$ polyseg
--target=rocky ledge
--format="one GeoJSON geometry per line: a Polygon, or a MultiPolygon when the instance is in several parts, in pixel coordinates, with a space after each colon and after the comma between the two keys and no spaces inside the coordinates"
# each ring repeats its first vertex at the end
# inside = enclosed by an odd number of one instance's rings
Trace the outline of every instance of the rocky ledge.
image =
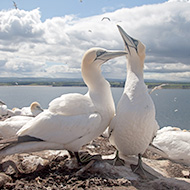
{"type": "Polygon", "coordinates": [[[139,176],[131,171],[130,164],[138,162],[135,157],[128,158],[124,158],[126,162],[125,166],[114,166],[108,163],[107,160],[114,156],[115,149],[109,142],[107,138],[103,137],[99,137],[89,144],[83,147],[83,151],[87,151],[93,154],[99,154],[104,156],[99,161],[91,162],[86,166],[78,166],[75,159],[71,159],[67,151],[47,151],[37,152],[30,154],[21,154],[8,156],[1,161],[0,185],[2,190],[3,189],[48,189],[103,189],[107,190],[112,189],[133,190],[138,189],[143,190],[147,189],[152,190],[164,190],[168,189],[177,190],[185,190],[190,189],[190,166],[172,162],[171,160],[165,159],[149,151],[146,152],[143,157],[144,167],[151,173],[158,178],[153,180],[149,179],[143,179],[139,176]],[[14,169],[18,167],[18,171],[14,169]]]}

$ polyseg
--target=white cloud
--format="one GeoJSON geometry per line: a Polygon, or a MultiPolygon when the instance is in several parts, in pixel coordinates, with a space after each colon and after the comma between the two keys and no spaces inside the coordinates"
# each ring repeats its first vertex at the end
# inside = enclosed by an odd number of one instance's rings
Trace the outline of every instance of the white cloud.
{"type": "Polygon", "coordinates": [[[2,42],[6,43],[7,41],[10,43],[15,44],[20,42],[18,41],[32,41],[36,42],[42,35],[44,31],[41,29],[41,25],[40,14],[39,9],[36,9],[29,12],[28,11],[11,9],[13,10],[5,11],[1,11],[0,14],[1,21],[0,24],[1,31],[0,32],[0,38],[2,42]]]}
{"type": "MultiPolygon", "coordinates": [[[[14,9],[5,11],[0,11],[0,76],[16,76],[23,77],[21,76],[72,77],[81,76],[80,70],[81,60],[84,53],[87,49],[94,46],[98,46],[110,49],[123,49],[124,47],[122,40],[115,24],[120,25],[133,37],[141,40],[147,46],[147,52],[145,68],[145,78],[162,79],[161,75],[168,80],[186,80],[190,81],[189,75],[190,69],[190,45],[189,41],[190,37],[190,6],[189,1],[171,1],[165,3],[131,8],[122,8],[112,12],[105,12],[104,14],[85,18],[79,18],[74,15],[67,15],[63,17],[55,17],[42,22],[39,9],[35,9],[31,11],[17,10],[14,9]],[[109,17],[112,21],[106,20],[101,21],[104,16],[109,17]],[[48,65],[49,62],[54,63],[54,65],[48,65]]],[[[111,61],[103,66],[103,75],[110,78],[125,78],[126,74],[126,59],[123,57],[111,61]]]]}
{"type": "Polygon", "coordinates": [[[186,65],[181,63],[163,63],[165,64],[161,63],[148,63],[150,64],[146,64],[144,71],[147,72],[165,73],[169,73],[171,72],[175,73],[180,72],[188,72],[186,71],[190,72],[190,65],[186,65]]]}
{"type": "Polygon", "coordinates": [[[46,72],[47,75],[45,76],[49,76],[57,78],[60,77],[65,78],[73,76],[73,73],[76,78],[79,77],[81,77],[80,70],[81,69],[73,68],[69,68],[68,65],[54,65],[49,67],[46,70],[47,74],[46,72]]]}
{"type": "Polygon", "coordinates": [[[167,2],[188,2],[189,4],[190,0],[170,0],[167,2]]]}

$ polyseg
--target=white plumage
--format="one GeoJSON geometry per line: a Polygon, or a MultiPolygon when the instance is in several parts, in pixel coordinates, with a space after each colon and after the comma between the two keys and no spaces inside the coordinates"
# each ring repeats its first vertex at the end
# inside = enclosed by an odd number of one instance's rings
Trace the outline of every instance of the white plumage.
{"type": "Polygon", "coordinates": [[[156,137],[154,139],[152,144],[164,151],[168,156],[168,158],[177,162],[183,163],[189,165],[190,165],[190,132],[188,131],[179,129],[179,128],[168,126],[158,130],[156,137]]]}
{"type": "Polygon", "coordinates": [[[15,113],[15,115],[32,116],[36,116],[40,113],[43,112],[43,109],[42,109],[40,104],[38,102],[35,102],[31,103],[30,107],[24,107],[20,109],[18,108],[13,108],[13,110],[15,113]]]}
{"type": "Polygon", "coordinates": [[[115,109],[110,87],[109,83],[105,80],[101,74],[101,65],[108,60],[118,56],[121,56],[127,54],[124,52],[112,52],[99,48],[92,48],[86,52],[83,58],[81,67],[83,78],[89,89],[88,93],[85,96],[77,93],[67,94],[55,99],[49,104],[49,108],[29,122],[17,132],[19,138],[26,136],[26,137],[39,138],[42,141],[33,141],[25,140],[26,142],[18,144],[9,148],[8,147],[0,151],[0,155],[4,155],[24,152],[28,152],[49,149],[65,149],[76,152],[82,146],[101,134],[109,124],[114,115],[115,109]]]}
{"type": "Polygon", "coordinates": [[[109,132],[110,130],[110,136],[109,141],[118,149],[119,153],[125,156],[134,155],[138,155],[143,154],[149,145],[156,133],[159,127],[155,118],[155,109],[154,104],[149,94],[146,86],[144,82],[143,71],[145,55],[145,46],[138,40],[132,38],[118,25],[119,30],[124,41],[126,50],[128,53],[126,56],[128,61],[127,66],[127,77],[125,85],[124,91],[119,102],[117,106],[116,115],[111,122],[109,132]]]}
{"type": "Polygon", "coordinates": [[[7,114],[7,106],[5,105],[0,105],[0,116],[8,115],[7,114]]]}
{"type": "Polygon", "coordinates": [[[22,116],[18,115],[20,116],[12,116],[12,117],[7,119],[3,121],[0,121],[0,137],[6,138],[10,138],[12,136],[16,135],[16,134],[20,128],[21,128],[29,121],[33,119],[33,117],[27,116],[22,116]]]}
{"type": "Polygon", "coordinates": [[[43,110],[38,102],[34,102],[32,103],[31,103],[30,107],[24,107],[20,109],[18,108],[13,108],[12,110],[7,108],[7,105],[0,105],[0,115],[2,116],[6,115],[10,116],[23,115],[32,116],[36,116],[43,111],[43,110]]]}

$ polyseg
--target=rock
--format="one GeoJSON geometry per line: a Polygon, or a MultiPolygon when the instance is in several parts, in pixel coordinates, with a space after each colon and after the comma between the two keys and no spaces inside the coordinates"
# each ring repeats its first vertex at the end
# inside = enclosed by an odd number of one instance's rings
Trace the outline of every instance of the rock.
{"type": "Polygon", "coordinates": [[[187,182],[183,180],[178,179],[166,178],[160,178],[162,179],[158,179],[147,183],[147,185],[153,187],[153,189],[158,190],[172,189],[179,190],[185,190],[190,189],[190,183],[187,182]]]}
{"type": "Polygon", "coordinates": [[[11,182],[12,180],[12,178],[4,173],[0,173],[0,187],[4,186],[7,182],[11,182]]]}
{"type": "Polygon", "coordinates": [[[182,170],[182,173],[185,178],[190,178],[190,172],[187,170],[182,170]]]}
{"type": "MultiPolygon", "coordinates": [[[[16,190],[21,189],[93,189],[116,190],[168,190],[172,189],[177,190],[185,190],[190,189],[190,175],[189,177],[190,166],[186,166],[161,157],[149,152],[143,159],[143,167],[151,173],[157,176],[159,179],[149,180],[150,179],[143,180],[136,174],[131,171],[130,164],[137,164],[137,157],[123,157],[120,155],[125,161],[125,166],[114,166],[110,164],[112,162],[109,160],[114,158],[114,154],[115,148],[112,147],[106,138],[99,137],[89,144],[91,146],[83,146],[84,151],[88,150],[93,154],[99,154],[104,155],[101,160],[99,160],[94,163],[86,170],[80,170],[85,166],[79,166],[75,159],[71,159],[67,151],[43,151],[30,154],[23,154],[8,156],[2,161],[12,160],[23,173],[19,176],[14,175],[14,181],[12,182],[11,178],[3,173],[0,173],[0,182],[2,189],[12,189],[16,190]],[[76,175],[78,171],[80,175],[76,175]]],[[[14,169],[8,169],[11,171],[9,175],[13,176],[14,172],[14,169]]]]}

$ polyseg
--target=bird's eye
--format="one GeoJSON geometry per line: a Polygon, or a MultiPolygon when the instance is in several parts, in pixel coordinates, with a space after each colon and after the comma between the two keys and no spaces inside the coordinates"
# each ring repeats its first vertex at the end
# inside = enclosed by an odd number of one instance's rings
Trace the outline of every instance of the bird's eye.
{"type": "Polygon", "coordinates": [[[138,42],[137,40],[133,40],[133,42],[137,48],[138,42]]]}
{"type": "Polygon", "coordinates": [[[98,57],[104,54],[106,51],[98,50],[96,53],[97,57],[98,57]]]}

